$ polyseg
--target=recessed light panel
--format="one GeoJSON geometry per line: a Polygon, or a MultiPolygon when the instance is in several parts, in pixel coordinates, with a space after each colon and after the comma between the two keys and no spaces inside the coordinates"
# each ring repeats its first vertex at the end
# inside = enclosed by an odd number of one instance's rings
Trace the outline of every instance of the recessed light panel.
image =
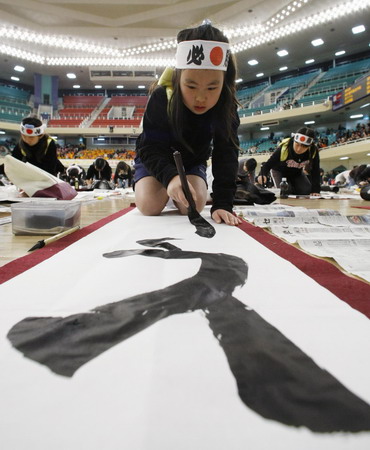
{"type": "Polygon", "coordinates": [[[365,26],[363,25],[360,25],[356,26],[352,28],[352,32],[353,34],[357,34],[361,33],[365,31],[365,26]]]}
{"type": "Polygon", "coordinates": [[[287,50],[284,49],[279,51],[278,50],[277,55],[281,57],[285,56],[289,54],[287,50]]]}
{"type": "Polygon", "coordinates": [[[316,47],[321,45],[325,43],[324,42],[321,38],[317,38],[319,39],[316,39],[312,41],[311,42],[312,45],[316,47]]]}

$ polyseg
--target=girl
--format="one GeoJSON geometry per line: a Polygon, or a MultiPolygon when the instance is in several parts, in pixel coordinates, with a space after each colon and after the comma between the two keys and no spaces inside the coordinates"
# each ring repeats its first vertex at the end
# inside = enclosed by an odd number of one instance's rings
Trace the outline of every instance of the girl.
{"type": "Polygon", "coordinates": [[[60,171],[60,167],[63,167],[57,157],[57,151],[55,141],[45,133],[46,126],[36,117],[27,117],[22,120],[20,126],[21,138],[14,148],[12,154],[13,157],[24,162],[28,162],[44,170],[53,175],[56,175],[60,171]]]}
{"type": "Polygon", "coordinates": [[[287,178],[289,186],[289,194],[320,196],[320,170],[319,153],[314,141],[315,134],[313,129],[302,127],[297,132],[292,134],[292,137],[285,139],[282,142],[265,164],[261,167],[261,173],[258,179],[259,184],[264,184],[267,180],[268,175],[271,169],[273,179],[276,187],[279,187],[283,177],[287,178]]]}
{"type": "Polygon", "coordinates": [[[211,216],[216,223],[224,222],[230,225],[236,225],[242,221],[232,213],[238,165],[239,144],[237,134],[239,123],[235,93],[236,66],[231,55],[227,38],[217,29],[206,23],[196,28],[183,30],[177,36],[176,70],[166,69],[148,102],[143,122],[143,131],[137,141],[135,165],[135,199],[138,209],[145,215],[159,215],[171,197],[181,213],[186,215],[188,204],[183,191],[173,156],[175,149],[181,153],[190,190],[199,212],[204,208],[207,199],[206,164],[212,153],[213,189],[213,204],[211,210],[211,216]]]}
{"type": "Polygon", "coordinates": [[[131,187],[132,181],[132,172],[131,168],[128,164],[123,161],[119,161],[116,167],[115,173],[113,179],[114,184],[118,187],[120,188],[125,187],[131,187]]]}

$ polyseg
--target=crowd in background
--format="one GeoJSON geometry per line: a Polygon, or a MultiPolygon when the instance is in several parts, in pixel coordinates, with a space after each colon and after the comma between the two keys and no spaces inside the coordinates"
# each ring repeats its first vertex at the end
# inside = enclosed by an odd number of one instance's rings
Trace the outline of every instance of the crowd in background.
{"type": "Polygon", "coordinates": [[[130,160],[134,158],[134,151],[125,149],[86,149],[84,145],[82,144],[77,146],[69,145],[62,147],[58,146],[57,151],[58,158],[63,159],[95,159],[98,157],[103,157],[107,159],[119,159],[130,160]]]}
{"type": "MultiPolygon", "coordinates": [[[[317,145],[320,149],[332,146],[336,146],[358,140],[365,139],[370,137],[370,123],[366,124],[358,123],[355,129],[347,129],[340,124],[337,129],[329,128],[324,133],[316,132],[317,145]]],[[[275,137],[274,133],[271,133],[268,138],[261,139],[250,146],[242,148],[241,154],[250,155],[261,153],[272,153],[279,144],[280,140],[275,137]]]]}

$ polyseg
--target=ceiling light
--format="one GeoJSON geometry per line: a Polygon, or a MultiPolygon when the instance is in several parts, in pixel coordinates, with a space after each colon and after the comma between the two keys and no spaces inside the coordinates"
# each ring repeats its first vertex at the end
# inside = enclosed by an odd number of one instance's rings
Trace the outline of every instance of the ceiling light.
{"type": "Polygon", "coordinates": [[[138,89],[145,89],[145,86],[143,85],[138,85],[138,89]]]}
{"type": "Polygon", "coordinates": [[[260,130],[263,131],[271,129],[268,127],[261,127],[260,130]]]}
{"type": "Polygon", "coordinates": [[[74,90],[75,89],[79,89],[80,87],[80,85],[73,85],[74,90]]]}
{"type": "Polygon", "coordinates": [[[76,79],[76,75],[73,73],[68,73],[66,74],[67,78],[72,79],[76,79]]]}
{"type": "Polygon", "coordinates": [[[344,50],[340,50],[342,51],[337,51],[335,54],[335,56],[340,56],[346,53],[344,50]]]}
{"type": "Polygon", "coordinates": [[[117,85],[116,88],[121,89],[125,87],[122,85],[117,85]]]}
{"type": "Polygon", "coordinates": [[[303,123],[306,125],[308,125],[316,123],[315,122],[313,119],[312,121],[307,121],[303,123]]]}
{"type": "Polygon", "coordinates": [[[258,64],[258,61],[254,59],[250,60],[248,62],[249,65],[253,66],[258,64]]]}
{"type": "Polygon", "coordinates": [[[305,64],[310,64],[316,61],[313,59],[309,59],[305,61],[305,64]]]}
{"type": "Polygon", "coordinates": [[[256,77],[260,77],[264,76],[264,73],[262,72],[259,73],[258,74],[257,72],[256,77]]]}
{"type": "Polygon", "coordinates": [[[22,72],[26,69],[22,66],[16,65],[14,68],[14,70],[20,72],[22,72]]]}
{"type": "Polygon", "coordinates": [[[97,90],[98,89],[102,88],[102,85],[96,85],[94,86],[97,90]]]}
{"type": "Polygon", "coordinates": [[[367,103],[363,105],[360,107],[360,109],[370,106],[370,103],[367,103]]]}
{"type": "Polygon", "coordinates": [[[347,156],[343,156],[343,157],[338,158],[341,160],[346,160],[351,159],[347,156]]]}
{"type": "Polygon", "coordinates": [[[15,81],[19,81],[21,80],[17,77],[13,76],[12,75],[11,80],[15,81]]]}
{"type": "Polygon", "coordinates": [[[356,115],[352,115],[351,114],[350,119],[355,119],[364,117],[363,116],[363,114],[354,114],[356,115]]]}
{"type": "Polygon", "coordinates": [[[288,69],[288,67],[286,66],[282,66],[284,67],[280,67],[279,70],[280,71],[284,71],[288,69]]]}
{"type": "Polygon", "coordinates": [[[352,32],[353,34],[357,34],[361,33],[365,31],[365,26],[363,25],[358,25],[360,26],[356,26],[352,28],[352,32]]]}
{"type": "Polygon", "coordinates": [[[1,130],[0,129],[0,134],[6,134],[6,132],[1,130]]]}
{"type": "Polygon", "coordinates": [[[278,50],[277,55],[281,57],[285,56],[289,54],[287,50],[284,49],[279,51],[278,50]]]}
{"type": "Polygon", "coordinates": [[[317,46],[319,46],[323,44],[324,42],[321,38],[317,38],[319,39],[316,39],[312,41],[311,42],[312,45],[316,47],[317,46]]]}

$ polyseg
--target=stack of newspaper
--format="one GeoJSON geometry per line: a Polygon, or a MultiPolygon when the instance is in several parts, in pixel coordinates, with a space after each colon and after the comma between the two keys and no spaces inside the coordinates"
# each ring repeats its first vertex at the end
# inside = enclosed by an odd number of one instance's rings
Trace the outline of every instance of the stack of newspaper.
{"type": "Polygon", "coordinates": [[[235,213],[239,216],[259,227],[269,228],[272,233],[290,243],[299,245],[303,250],[316,256],[332,258],[346,271],[370,282],[370,214],[345,216],[336,210],[316,209],[307,209],[303,207],[297,207],[274,204],[268,205],[242,206],[235,209],[235,213]]]}

